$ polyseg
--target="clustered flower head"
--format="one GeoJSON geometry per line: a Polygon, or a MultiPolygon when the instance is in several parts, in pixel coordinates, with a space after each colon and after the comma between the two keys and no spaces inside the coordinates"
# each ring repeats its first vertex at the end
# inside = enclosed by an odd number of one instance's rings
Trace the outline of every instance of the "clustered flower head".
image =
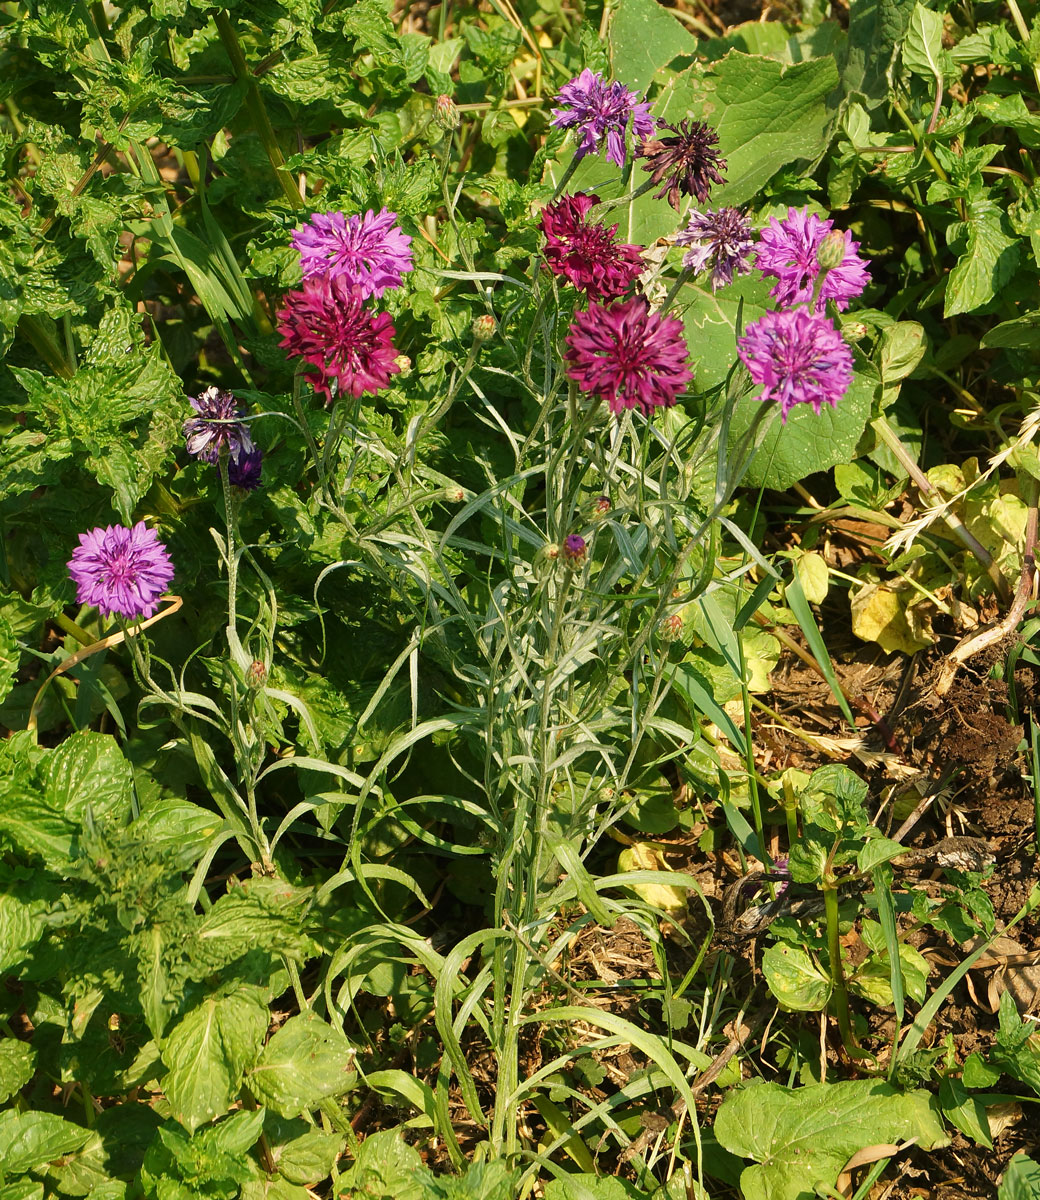
{"type": "Polygon", "coordinates": [[[852,300],[861,294],[869,281],[868,263],[858,255],[859,244],[853,241],[851,232],[844,231],[844,252],[837,265],[827,270],[815,298],[817,278],[822,268],[818,256],[822,245],[833,228],[833,221],[808,212],[807,207],[799,211],[792,207],[785,218],[771,218],[767,227],[761,231],[756,254],[756,266],[765,275],[775,277],[777,282],[770,293],[782,309],[810,302],[816,311],[822,312],[828,300],[833,300],[840,312],[844,311],[852,300]]]}
{"type": "Polygon", "coordinates": [[[244,453],[237,459],[228,459],[228,477],[231,484],[245,491],[253,491],[258,487],[261,481],[263,453],[259,447],[254,446],[250,452],[244,453]]]}
{"type": "Polygon", "coordinates": [[[278,330],[282,335],[281,345],[291,357],[300,357],[316,371],[308,376],[316,391],[332,403],[334,383],[337,393],[358,397],[364,393],[375,393],[388,385],[391,377],[400,371],[392,341],[395,330],[388,313],[374,313],[363,307],[362,300],[344,276],[322,275],[306,281],[302,289],[285,296],[285,306],[278,314],[278,330]]]}
{"type": "Polygon", "coordinates": [[[736,208],[726,207],[716,211],[692,212],[685,228],[677,234],[675,240],[677,245],[691,247],[682,260],[682,268],[699,273],[712,266],[711,285],[713,291],[732,282],[733,276],[750,273],[754,247],[750,224],[745,215],[736,208]]]}
{"type": "Polygon", "coordinates": [[[588,154],[598,152],[602,142],[606,142],[608,160],[620,167],[625,163],[625,135],[630,122],[634,139],[646,139],[654,131],[655,123],[649,112],[649,105],[619,82],[606,83],[601,75],[587,68],[560,89],[556,98],[561,106],[552,110],[551,123],[558,128],[573,130],[577,141],[576,159],[580,160],[588,154]]]}
{"type": "Polygon", "coordinates": [[[541,227],[546,239],[545,258],[552,271],[596,301],[621,297],[644,270],[641,246],[616,242],[617,224],[609,227],[587,218],[589,211],[599,203],[599,196],[577,192],[546,205],[541,214],[541,227]]]}
{"type": "Polygon", "coordinates": [[[104,616],[118,615],[128,619],[153,616],[158,600],[167,589],[174,575],[174,569],[166,548],[153,530],[139,522],[130,528],[119,525],[100,526],[78,537],[80,542],[67,565],[71,577],[77,588],[77,602],[96,606],[104,616]]]}
{"type": "Polygon", "coordinates": [[[738,341],[738,353],[756,383],[763,388],[760,399],[776,401],[780,406],[783,421],[794,404],[810,404],[817,415],[825,402],[834,407],[848,389],[852,376],[852,353],[829,317],[801,308],[767,313],[751,326],[738,341]]]}
{"type": "Polygon", "coordinates": [[[253,454],[255,449],[248,427],[243,421],[245,410],[231,392],[212,386],[198,396],[190,399],[190,404],[197,415],[185,420],[183,427],[188,454],[210,464],[216,464],[222,454],[226,454],[231,462],[236,464],[245,456],[253,454]]]}
{"type": "Polygon", "coordinates": [[[292,244],[300,253],[304,280],[326,275],[347,280],[358,298],[379,297],[387,290],[400,287],[404,273],[412,269],[411,237],[403,233],[396,225],[397,214],[383,207],[378,214],[369,209],[364,215],[345,216],[342,212],[316,213],[292,235],[292,244]]]}
{"type": "Polygon", "coordinates": [[[680,194],[694,197],[701,203],[706,202],[712,184],[725,182],[720,172],[727,166],[715,148],[719,139],[714,129],[702,121],[682,119],[677,127],[664,123],[662,127],[671,130],[675,136],[654,138],[643,142],[636,156],[647,160],[643,170],[651,172],[651,185],[665,184],[654,198],[666,198],[677,212],[680,207],[680,194]]]}
{"type": "Polygon", "coordinates": [[[577,313],[567,335],[567,373],[585,393],[606,400],[611,412],[617,414],[637,406],[648,416],[655,408],[672,406],[693,375],[686,364],[687,351],[681,320],[651,311],[645,299],[639,297],[607,307],[593,303],[586,312],[577,313]]]}
{"type": "Polygon", "coordinates": [[[587,546],[584,538],[576,534],[570,534],[565,539],[563,545],[563,556],[566,563],[572,567],[579,567],[584,563],[587,556],[587,546]]]}

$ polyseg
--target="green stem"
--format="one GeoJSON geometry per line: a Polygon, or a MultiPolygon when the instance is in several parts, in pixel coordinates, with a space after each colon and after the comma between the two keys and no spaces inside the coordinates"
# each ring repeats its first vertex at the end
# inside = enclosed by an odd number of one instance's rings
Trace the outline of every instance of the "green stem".
{"type": "MultiPolygon", "coordinates": [[[[1018,32],[1023,42],[1028,46],[1031,39],[1030,33],[1016,0],[1007,0],[1009,9],[1018,32]]],[[[1033,61],[1033,75],[1040,92],[1040,64],[1033,61]]]]}
{"type": "Polygon", "coordinates": [[[853,1058],[870,1058],[870,1054],[859,1047],[853,1032],[846,985],[841,956],[837,883],[831,872],[830,864],[828,860],[822,884],[824,896],[830,971],[833,987],[833,1001],[839,1029],[846,1052],[853,1058]]]}
{"type": "Polygon", "coordinates": [[[18,321],[16,328],[31,344],[49,368],[62,379],[71,379],[75,371],[68,362],[56,340],[38,318],[24,314],[18,321]]]}
{"type": "Polygon", "coordinates": [[[279,146],[256,79],[249,69],[234,26],[227,12],[219,9],[214,15],[214,22],[237,79],[246,83],[246,103],[253,125],[286,197],[294,208],[300,207],[302,200],[298,189],[290,173],[286,169],[283,155],[279,146]]]}
{"type": "Polygon", "coordinates": [[[63,612],[60,612],[52,619],[64,632],[71,636],[83,646],[93,645],[98,639],[90,635],[63,612]]]}

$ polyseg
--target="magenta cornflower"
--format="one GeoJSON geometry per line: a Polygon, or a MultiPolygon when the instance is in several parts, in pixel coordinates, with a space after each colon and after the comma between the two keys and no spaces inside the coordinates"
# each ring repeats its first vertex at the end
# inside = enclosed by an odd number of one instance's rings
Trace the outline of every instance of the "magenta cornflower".
{"type": "Polygon", "coordinates": [[[651,185],[665,184],[654,198],[666,198],[677,212],[680,207],[680,194],[694,197],[701,203],[706,201],[712,184],[725,182],[720,172],[726,168],[726,161],[721,159],[715,147],[719,141],[718,134],[704,122],[685,119],[679,121],[678,127],[663,123],[663,127],[672,131],[673,137],[658,137],[642,142],[636,157],[647,159],[647,164],[643,169],[651,173],[651,185]]]}
{"type": "Polygon", "coordinates": [[[566,537],[563,544],[563,557],[566,563],[573,567],[579,567],[584,563],[587,556],[587,546],[584,538],[576,534],[571,534],[566,537]]]}
{"type": "Polygon", "coordinates": [[[584,392],[606,400],[612,413],[617,414],[637,406],[648,416],[655,408],[672,406],[693,376],[686,364],[687,350],[681,320],[650,311],[644,298],[638,298],[606,307],[593,303],[587,311],[576,313],[566,339],[568,348],[564,356],[568,363],[567,373],[584,392]]]}
{"type": "Polygon", "coordinates": [[[730,283],[734,276],[750,273],[754,244],[749,221],[737,208],[728,207],[703,213],[695,211],[691,213],[686,227],[675,236],[676,245],[692,247],[682,259],[682,268],[699,273],[712,266],[711,285],[713,291],[730,283]]]}
{"type": "Polygon", "coordinates": [[[633,137],[639,141],[653,134],[655,123],[649,112],[650,105],[617,81],[607,84],[601,75],[587,68],[562,87],[555,98],[562,106],[552,110],[551,123],[559,128],[573,130],[578,143],[575,156],[578,161],[588,154],[597,152],[605,139],[608,159],[621,168],[625,161],[625,136],[630,120],[633,137]]]}
{"type": "MultiPolygon", "coordinates": [[[[808,212],[807,207],[799,211],[791,207],[784,219],[771,218],[767,227],[761,231],[756,253],[756,266],[764,275],[776,277],[777,282],[770,293],[781,307],[787,308],[802,303],[811,303],[820,267],[817,256],[822,242],[833,227],[833,221],[808,212]]],[[[833,300],[840,311],[844,311],[852,300],[861,294],[869,281],[868,262],[858,255],[859,243],[853,241],[850,231],[844,231],[845,253],[839,265],[827,271],[814,305],[815,311],[822,312],[828,300],[833,300]]]]}
{"type": "Polygon", "coordinates": [[[281,345],[290,357],[300,357],[317,372],[308,374],[315,391],[325,396],[328,404],[334,398],[332,388],[334,383],[337,395],[348,394],[356,398],[364,393],[375,393],[388,385],[392,376],[400,371],[392,341],[395,331],[388,313],[372,313],[363,307],[361,300],[345,277],[324,275],[305,281],[302,290],[286,294],[284,308],[278,312],[278,330],[282,335],[281,345]]]}
{"type": "Polygon", "coordinates": [[[245,410],[230,391],[213,386],[189,401],[197,415],[185,420],[183,426],[188,454],[210,464],[217,463],[222,453],[226,452],[232,462],[237,462],[242,456],[252,453],[255,449],[247,426],[241,419],[245,414],[245,410]]]}
{"type": "Polygon", "coordinates": [[[620,243],[615,240],[617,224],[609,227],[587,219],[588,211],[600,202],[598,196],[584,193],[564,196],[543,208],[541,216],[541,226],[546,238],[545,257],[551,270],[596,301],[621,297],[644,270],[640,246],[620,243]]]}
{"type": "Polygon", "coordinates": [[[67,564],[70,576],[77,587],[77,603],[94,605],[105,616],[117,615],[130,619],[154,615],[159,597],[165,592],[174,575],[174,569],[166,549],[153,531],[140,522],[130,528],[119,525],[99,527],[79,536],[80,543],[67,564]]]}
{"type": "Polygon", "coordinates": [[[326,275],[348,279],[359,298],[380,297],[385,290],[400,287],[404,273],[412,269],[411,237],[404,234],[396,224],[397,214],[384,208],[377,214],[370,209],[363,215],[345,216],[342,212],[316,213],[292,235],[292,244],[300,253],[304,279],[326,275]]]}
{"type": "Polygon", "coordinates": [[[779,402],[783,421],[794,404],[809,403],[818,415],[824,402],[834,407],[845,394],[851,382],[853,355],[829,317],[809,312],[805,307],[781,312],[767,312],[760,320],[749,326],[738,342],[738,353],[756,383],[764,388],[759,399],[779,402]]]}

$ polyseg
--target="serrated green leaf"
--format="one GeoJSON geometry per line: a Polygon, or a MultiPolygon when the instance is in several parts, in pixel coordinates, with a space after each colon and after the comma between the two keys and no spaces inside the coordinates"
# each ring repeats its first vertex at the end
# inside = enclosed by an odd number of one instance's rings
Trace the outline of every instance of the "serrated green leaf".
{"type": "Polygon", "coordinates": [[[48,757],[44,776],[48,802],[69,820],[78,823],[85,819],[88,806],[94,818],[110,818],[122,824],[130,816],[133,790],[133,772],[113,736],[89,731],[79,731],[66,738],[48,757]]]}
{"type": "Polygon", "coordinates": [[[902,49],[902,59],[904,67],[913,74],[934,77],[940,84],[943,80],[942,51],[943,18],[941,14],[917,2],[911,15],[902,49]]]}
{"type": "Polygon", "coordinates": [[[64,1155],[74,1153],[92,1137],[91,1131],[69,1122],[54,1114],[42,1112],[19,1112],[15,1110],[0,1112],[0,1160],[5,1174],[16,1175],[41,1168],[50,1161],[64,1155]]]}
{"type": "MultiPolygon", "coordinates": [[[[32,1075],[36,1060],[36,1051],[29,1044],[10,1038],[5,1038],[0,1043],[0,1103],[5,1103],[28,1082],[32,1075]]],[[[0,925],[0,945],[4,944],[4,931],[0,925]]]]}
{"type": "Polygon", "coordinates": [[[973,311],[992,301],[1000,290],[1010,281],[1019,260],[1019,243],[1004,230],[1005,217],[1002,207],[989,197],[980,197],[968,202],[967,247],[950,273],[947,282],[944,316],[973,311]]]}

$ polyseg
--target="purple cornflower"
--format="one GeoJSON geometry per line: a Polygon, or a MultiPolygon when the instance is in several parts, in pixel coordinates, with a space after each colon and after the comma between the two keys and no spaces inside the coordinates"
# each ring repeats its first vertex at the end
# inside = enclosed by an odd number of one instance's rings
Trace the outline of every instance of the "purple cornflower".
{"type": "Polygon", "coordinates": [[[153,616],[158,598],[165,592],[174,574],[174,568],[164,545],[159,541],[155,532],[139,522],[132,529],[119,525],[99,527],[79,536],[80,543],[67,564],[71,578],[77,586],[77,602],[96,606],[105,617],[116,614],[128,619],[153,616]]]}
{"type": "Polygon", "coordinates": [[[727,167],[715,148],[719,139],[714,129],[702,121],[682,119],[677,127],[664,123],[662,127],[672,131],[676,136],[646,140],[640,146],[636,156],[648,160],[643,169],[651,173],[651,184],[656,186],[663,181],[664,185],[654,198],[666,198],[677,212],[680,207],[680,194],[694,196],[701,204],[706,201],[712,184],[725,182],[720,172],[727,167]]]}
{"type": "Polygon", "coordinates": [[[624,294],[644,269],[640,246],[615,242],[617,223],[609,227],[586,219],[589,210],[599,203],[599,196],[583,193],[564,196],[543,208],[541,215],[541,226],[546,238],[545,257],[553,273],[564,278],[576,288],[585,291],[592,300],[614,299],[624,294]]]}
{"type": "Polygon", "coordinates": [[[330,385],[335,380],[338,393],[357,397],[366,392],[373,393],[387,386],[391,376],[400,372],[392,340],[395,330],[388,314],[367,311],[346,277],[323,275],[305,281],[302,290],[288,293],[285,298],[285,307],[277,313],[278,330],[282,335],[281,345],[290,357],[301,357],[318,372],[308,376],[317,393],[325,395],[327,404],[334,398],[330,385]]]}
{"type": "Polygon", "coordinates": [[[229,459],[228,466],[228,476],[230,484],[245,491],[254,491],[261,483],[263,453],[259,447],[254,446],[248,453],[244,453],[237,459],[229,459]]]}
{"type": "Polygon", "coordinates": [[[584,538],[576,534],[571,534],[566,537],[563,544],[563,557],[566,563],[572,567],[579,567],[584,563],[587,556],[587,546],[584,538]]]}
{"type": "Polygon", "coordinates": [[[676,234],[676,245],[692,247],[682,259],[683,268],[699,273],[712,263],[711,287],[713,291],[732,282],[735,273],[739,275],[750,273],[754,245],[750,223],[742,212],[732,207],[726,207],[717,211],[691,212],[686,228],[676,234]]]}
{"type": "Polygon", "coordinates": [[[189,400],[197,416],[185,419],[183,427],[188,453],[194,457],[211,464],[217,463],[222,453],[226,452],[233,463],[255,450],[247,425],[241,421],[246,412],[231,392],[212,386],[198,396],[189,400]]]}
{"type": "Polygon", "coordinates": [[[400,287],[404,273],[412,269],[411,237],[403,233],[396,225],[397,214],[384,208],[376,215],[371,209],[363,215],[346,216],[341,212],[316,213],[292,235],[292,244],[300,253],[304,280],[324,275],[346,278],[359,298],[380,297],[385,290],[400,287]]]}
{"type": "Polygon", "coordinates": [[[612,413],[617,414],[637,406],[648,416],[656,407],[671,407],[693,375],[686,365],[687,351],[681,320],[650,311],[646,301],[638,297],[609,307],[591,304],[587,311],[576,313],[566,339],[568,348],[564,356],[568,363],[568,374],[585,392],[606,400],[612,413]]]}
{"type": "Polygon", "coordinates": [[[646,139],[654,131],[655,123],[649,112],[650,105],[617,81],[607,84],[601,75],[587,68],[560,89],[556,98],[563,106],[552,110],[551,124],[563,129],[573,129],[578,143],[575,158],[579,160],[589,153],[598,152],[601,142],[606,139],[608,160],[622,168],[625,160],[625,135],[630,118],[633,136],[638,140],[646,139]]]}
{"type": "MultiPolygon", "coordinates": [[[[787,308],[802,303],[811,303],[820,266],[817,256],[822,242],[833,227],[833,221],[810,213],[807,207],[800,211],[791,207],[784,219],[771,218],[768,226],[761,231],[756,256],[756,266],[764,275],[776,277],[777,281],[771,292],[780,307],[787,308]]],[[[827,271],[814,304],[815,311],[823,312],[827,300],[833,300],[840,311],[844,311],[852,300],[861,294],[869,281],[868,262],[858,255],[859,243],[853,241],[850,231],[844,231],[845,253],[839,265],[827,271]]]]}
{"type": "Polygon", "coordinates": [[[774,400],[780,404],[783,421],[794,404],[809,403],[818,415],[824,402],[836,407],[851,383],[853,357],[850,349],[841,337],[830,318],[800,308],[779,312],[768,312],[758,321],[751,325],[738,341],[738,353],[756,383],[764,388],[760,400],[774,400]]]}

